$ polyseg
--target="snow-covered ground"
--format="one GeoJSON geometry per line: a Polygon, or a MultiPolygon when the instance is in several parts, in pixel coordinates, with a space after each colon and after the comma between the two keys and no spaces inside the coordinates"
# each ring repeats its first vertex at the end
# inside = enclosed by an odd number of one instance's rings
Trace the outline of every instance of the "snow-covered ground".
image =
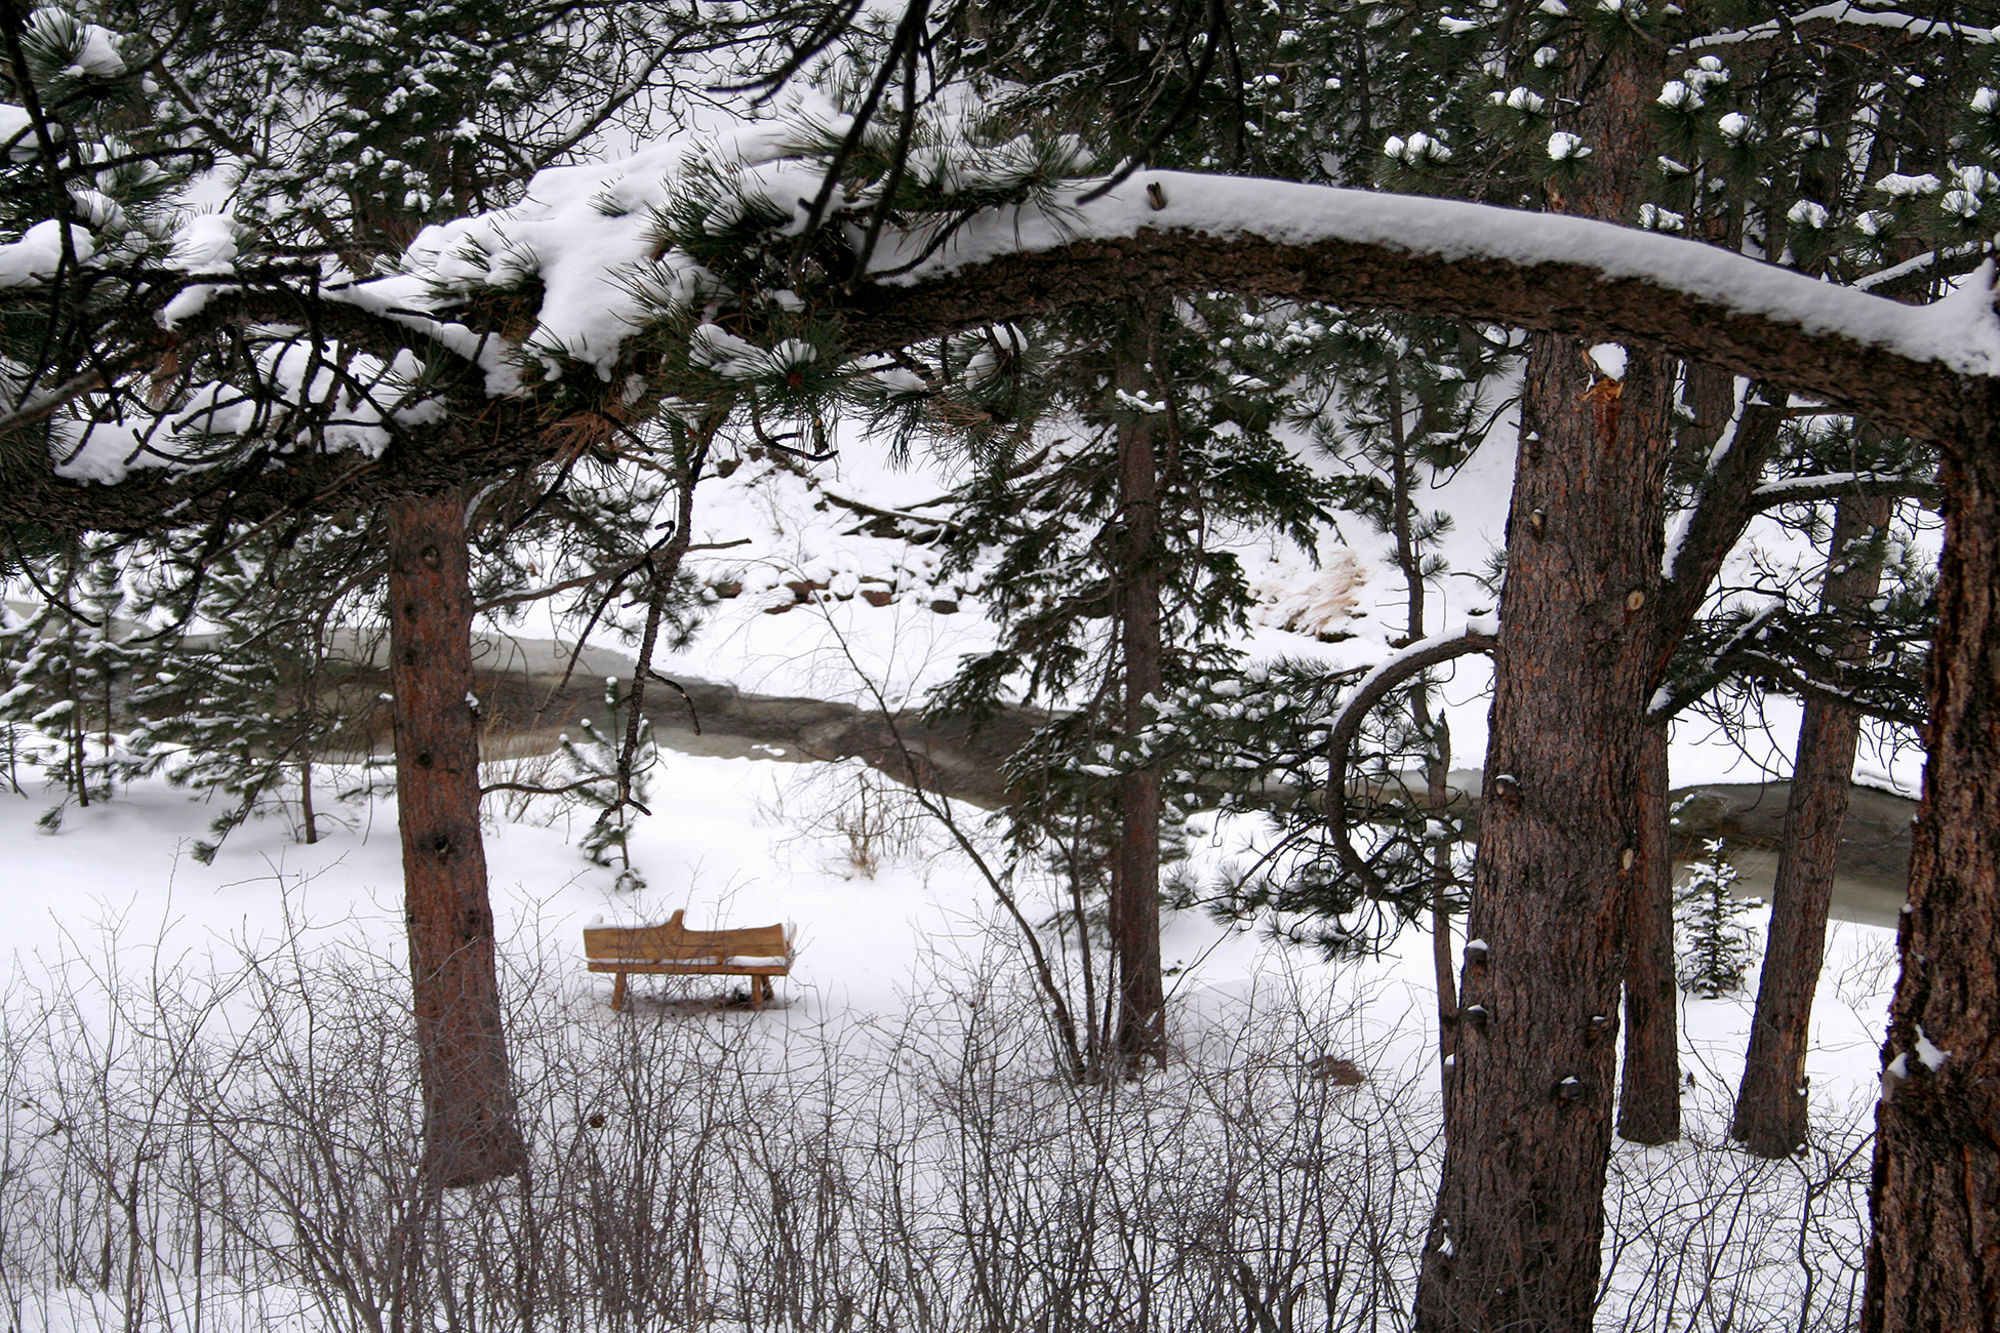
{"type": "MultiPolygon", "coordinates": [[[[965,1022],[997,970],[1021,975],[1014,936],[972,866],[890,786],[858,764],[802,766],[669,755],[656,776],[632,854],[649,887],[627,895],[574,851],[568,817],[547,809],[490,829],[488,851],[510,984],[542,988],[540,1013],[599,1040],[622,1025],[716,1028],[786,1067],[815,1069],[832,1042],[851,1061],[882,1061],[912,1042],[912,1023],[965,1022]],[[779,982],[780,1004],[758,1015],[698,1003],[721,995],[722,980],[635,981],[636,1006],[624,1019],[605,1008],[611,980],[583,973],[580,928],[591,920],[656,921],[678,907],[696,924],[795,923],[801,948],[793,975],[779,982]]],[[[114,989],[127,1007],[163,979],[183,997],[254,958],[348,954],[385,961],[390,979],[400,975],[399,865],[392,804],[377,798],[343,803],[331,834],[311,848],[291,843],[280,820],[258,821],[236,832],[209,867],[187,855],[207,816],[200,801],[148,779],[108,803],[71,811],[54,834],[35,828],[40,800],[0,800],[0,836],[9,850],[9,949],[0,963],[7,1027],[20,1040],[61,1007],[83,1050],[112,1047],[140,1010],[109,1005],[114,989]]],[[[1619,1148],[1613,1171],[1613,1306],[1629,1301],[1632,1327],[1647,1327],[1662,1293],[1661,1247],[1682,1251],[1677,1301],[1716,1277],[1699,1273],[1701,1259],[1777,1293],[1802,1271],[1789,1257],[1801,1224],[1800,1195],[1820,1171],[1843,1180],[1808,1223],[1834,1233],[1814,1240],[1814,1280],[1836,1284],[1858,1234],[1857,1168],[1810,1155],[1794,1165],[1757,1164],[1724,1147],[1724,1121],[1750,1018],[1748,993],[1684,1006],[1689,1141],[1666,1149],[1619,1148]]],[[[1398,1124],[1425,1127],[1435,1119],[1429,941],[1411,934],[1381,959],[1329,963],[1273,943],[1267,934],[1172,912],[1165,923],[1177,1039],[1195,1066],[1207,1048],[1241,1041],[1251,1014],[1272,1008],[1303,1012],[1298,1060],[1327,1055],[1356,1060],[1398,1124]]],[[[1885,997],[1895,975],[1887,932],[1836,924],[1815,1016],[1811,1092],[1833,1156],[1851,1152],[1872,1093],[1885,997]]],[[[46,1290],[18,1271],[7,1279],[18,1317],[84,1326],[126,1312],[112,1293],[46,1290]]],[[[46,1070],[24,1066],[25,1039],[5,1074],[16,1101],[10,1155],[48,1134],[46,1070]]],[[[1258,832],[1249,820],[1197,821],[1194,858],[1212,868],[1246,855],[1258,832]]],[[[938,1096],[928,1074],[880,1075],[878,1090],[896,1099],[938,1096]]],[[[17,1255],[32,1250],[34,1218],[17,1212],[8,1237],[17,1255]]],[[[1414,1147],[1404,1169],[1421,1174],[1435,1163],[1414,1147]]],[[[1021,1034],[1030,1067],[1046,1047],[1021,1034]]],[[[1403,1183],[1413,1200],[1429,1190],[1415,1178],[1403,1183]]],[[[188,1327],[155,1310],[158,1327],[188,1327]]]]}
{"type": "MultiPolygon", "coordinates": [[[[627,894],[571,845],[586,816],[492,797],[487,849],[508,984],[533,1014],[522,1060],[532,1067],[548,1043],[668,1042],[833,1084],[835,1063],[871,1094],[850,1129],[892,1141],[919,1106],[946,1095],[935,1048],[972,1032],[992,990],[1025,985],[1019,934],[974,866],[902,791],[856,763],[794,765],[669,754],[655,774],[631,853],[648,886],[627,894]],[[611,980],[583,972],[580,928],[592,921],[659,921],[678,908],[696,925],[796,924],[799,960],[764,1014],[714,1005],[726,982],[636,980],[633,1014],[617,1018],[604,1006],[611,980]]],[[[140,1026],[147,994],[188,994],[276,958],[364,958],[389,997],[401,967],[400,871],[393,802],[378,795],[340,802],[319,844],[299,846],[278,818],[235,831],[211,866],[190,855],[212,814],[199,799],[150,778],[43,831],[41,795],[0,798],[10,922],[0,974],[9,1055],[0,1076],[15,1103],[0,1191],[100,1188],[76,1181],[36,1184],[29,1166],[52,1127],[47,1079],[140,1026]]],[[[1761,1164],[1726,1147],[1725,1122],[1745,1043],[1755,971],[1737,996],[1684,1003],[1687,1140],[1663,1149],[1620,1147],[1613,1163],[1606,1328],[1743,1327],[1812,1297],[1836,1326],[1853,1294],[1867,1160],[1862,1152],[1894,959],[1888,931],[1836,923],[1816,1007],[1809,1080],[1820,1141],[1795,1163],[1761,1164]]],[[[953,484],[949,466],[895,469],[864,441],[849,440],[840,460],[811,477],[755,459],[700,492],[697,543],[741,543],[695,555],[692,569],[717,592],[698,640],[661,669],[765,693],[894,705],[917,699],[990,638],[976,582],[943,577],[927,547],[864,533],[861,514],[819,501],[827,491],[884,510],[920,505],[953,484]]],[[[1296,1070],[1321,1057],[1355,1061],[1368,1081],[1345,1113],[1343,1151],[1388,1153],[1394,1226],[1420,1228],[1436,1157],[1435,1024],[1429,939],[1410,932],[1380,958],[1326,961],[1274,942],[1269,921],[1226,926],[1195,911],[1168,913],[1164,940],[1181,1065],[1133,1097],[1188,1096],[1171,1112],[1207,1124],[1229,1069],[1296,1070]],[[1252,1059],[1246,1044],[1273,1011],[1287,1016],[1252,1059]]],[[[1373,664],[1402,632],[1402,591],[1380,535],[1351,522],[1310,555],[1245,538],[1239,552],[1264,603],[1243,647],[1254,656],[1313,654],[1341,667],[1373,664]],[[1276,627],[1302,604],[1319,605],[1331,642],[1276,627]]],[[[160,1281],[149,1308],[21,1259],[38,1251],[34,1214],[18,1212],[1,1237],[0,1296],[23,1325],[191,1327],[185,1273],[160,1281]]],[[[1455,515],[1443,551],[1453,571],[1478,570],[1503,535],[1508,456],[1498,440],[1422,503],[1455,515]]],[[[316,1327],[329,1298],[301,1279],[268,1306],[226,1286],[203,1326],[316,1327]]],[[[1763,773],[1725,740],[1692,725],[1675,733],[1674,782],[1752,781],[1763,773]]],[[[1445,689],[1458,766],[1475,767],[1485,746],[1486,665],[1469,658],[1445,689]]],[[[1192,850],[1197,875],[1254,860],[1255,820],[1197,817],[1192,850]]],[[[1485,585],[1454,572],[1433,584],[1433,630],[1492,609],[1485,585]]],[[[1024,1029],[1009,1078],[1043,1089],[1047,1039],[1024,1029]]],[[[1142,1135],[1126,1144],[1104,1170],[1140,1169],[1161,1146],[1142,1135]]],[[[1018,883],[1028,920],[1055,910],[1052,887],[1018,883]]],[[[259,1023],[239,987],[216,1011],[248,1032],[259,1023]]],[[[963,1183],[922,1152],[924,1180],[948,1193],[963,1183]]],[[[1916,772],[1908,760],[1877,780],[1909,790],[1916,772]]],[[[1390,1287],[1406,1278],[1410,1251],[1384,1265],[1390,1287]]],[[[1773,716],[1774,743],[1788,746],[1796,719],[1773,716]]],[[[531,618],[512,632],[547,636],[560,627],[531,618]]]]}

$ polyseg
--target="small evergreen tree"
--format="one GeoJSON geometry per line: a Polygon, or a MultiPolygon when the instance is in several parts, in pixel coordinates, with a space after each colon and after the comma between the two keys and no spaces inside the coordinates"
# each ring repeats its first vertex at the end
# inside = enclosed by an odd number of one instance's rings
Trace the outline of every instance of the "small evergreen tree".
{"type": "Polygon", "coordinates": [[[627,700],[618,689],[618,677],[607,677],[604,700],[608,724],[602,733],[587,717],[579,721],[585,736],[580,742],[563,733],[558,742],[577,779],[569,794],[580,805],[599,812],[578,846],[593,864],[606,867],[617,866],[616,888],[629,891],[643,890],[647,882],[630,861],[629,840],[633,819],[630,810],[645,815],[649,773],[659,756],[651,737],[649,719],[638,718],[638,743],[629,765],[621,763],[627,700]]]}
{"type": "Polygon", "coordinates": [[[45,565],[40,583],[48,596],[31,614],[0,627],[0,657],[4,657],[5,687],[0,693],[0,720],[9,726],[20,754],[39,763],[48,782],[65,795],[40,821],[49,829],[57,828],[70,798],[87,807],[93,799],[109,799],[116,784],[149,772],[155,760],[127,745],[120,723],[130,719],[124,695],[130,682],[159,651],[129,620],[133,613],[118,552],[109,542],[85,541],[68,542],[59,558],[45,565]]]}
{"type": "Polygon", "coordinates": [[[1679,948],[1678,976],[1684,991],[1702,998],[1714,998],[1738,990],[1755,953],[1754,930],[1739,920],[1760,905],[1760,900],[1736,897],[1733,890],[1740,874],[1726,858],[1722,839],[1705,840],[1705,859],[1690,866],[1688,877],[1675,892],[1675,917],[1679,948]]]}
{"type": "Polygon", "coordinates": [[[169,592],[168,606],[183,593],[199,594],[199,614],[215,627],[212,633],[182,640],[173,655],[150,670],[132,691],[141,746],[162,755],[175,748],[182,752],[169,768],[169,780],[219,796],[227,805],[210,825],[210,837],[194,843],[195,859],[208,864],[229,832],[263,808],[285,805],[289,785],[298,810],[299,839],[310,844],[319,838],[314,796],[314,763],[347,728],[351,709],[336,691],[331,627],[336,609],[348,601],[337,592],[354,564],[370,560],[364,534],[332,524],[316,538],[282,544],[288,549],[238,547],[207,561],[199,583],[169,592]]]}

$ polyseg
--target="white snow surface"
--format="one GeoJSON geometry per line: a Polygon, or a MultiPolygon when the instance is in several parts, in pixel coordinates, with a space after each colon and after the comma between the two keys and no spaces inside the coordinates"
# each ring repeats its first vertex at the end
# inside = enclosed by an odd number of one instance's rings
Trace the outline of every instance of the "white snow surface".
{"type": "MultiPolygon", "coordinates": [[[[30,227],[18,241],[0,244],[0,288],[31,286],[48,280],[55,274],[62,257],[62,226],[54,220],[45,220],[30,227]]],[[[74,255],[80,260],[88,259],[94,251],[95,242],[88,230],[72,223],[70,233],[74,255]]]]}
{"type": "MultiPolygon", "coordinates": [[[[1701,243],[1591,220],[1424,197],[1175,172],[1148,172],[1135,176],[1092,204],[1065,200],[1060,207],[1002,209],[967,226],[951,248],[889,281],[911,283],[950,273],[1007,253],[1047,251],[1076,240],[1168,230],[1296,244],[1340,241],[1451,261],[1490,258],[1528,267],[1560,263],[1596,268],[1607,279],[1636,279],[1816,334],[1836,334],[1920,362],[1936,362],[1967,376],[2000,374],[2000,320],[1992,306],[1993,267],[1989,261],[1938,302],[1915,307],[1832,284],[1701,243]],[[1155,210],[1147,192],[1157,186],[1166,207],[1155,210]]],[[[893,246],[873,261],[885,273],[913,262],[915,255],[893,246]]]]}

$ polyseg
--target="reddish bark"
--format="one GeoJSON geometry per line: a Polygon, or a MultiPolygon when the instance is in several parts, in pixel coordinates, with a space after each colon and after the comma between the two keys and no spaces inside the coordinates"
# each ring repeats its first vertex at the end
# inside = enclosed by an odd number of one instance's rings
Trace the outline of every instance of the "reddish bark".
{"type": "MultiPolygon", "coordinates": [[[[1458,1047],[1445,1097],[1446,1149],[1437,1211],[1424,1253],[1415,1309],[1417,1331],[1585,1333],[1592,1325],[1603,1226],[1602,1197],[1610,1145],[1627,890],[1637,863],[1640,762],[1653,659],[1648,602],[1658,595],[1672,373],[1663,356],[1631,354],[1623,383],[1595,378],[1583,343],[1543,334],[1529,341],[1478,854],[1467,934],[1486,947],[1471,950],[1460,982],[1458,1047]]],[[[1604,53],[1577,129],[1596,151],[1597,170],[1568,207],[1591,216],[1625,218],[1633,206],[1649,137],[1644,115],[1658,82],[1636,53],[1604,53]]]]}
{"type": "MultiPolygon", "coordinates": [[[[1112,1045],[1114,1056],[1132,1065],[1150,1059],[1164,1064],[1166,1048],[1159,908],[1160,831],[1163,803],[1159,771],[1151,764],[1134,766],[1120,782],[1120,839],[1109,916],[1119,993],[1119,1012],[1112,1045]]],[[[1123,719],[1127,736],[1136,735],[1152,722],[1151,699],[1163,693],[1163,642],[1159,556],[1161,499],[1152,417],[1127,413],[1117,432],[1125,568],[1117,571],[1123,678],[1123,719]]],[[[1138,356],[1128,356],[1118,372],[1118,388],[1133,394],[1153,389],[1138,356]]]]}
{"type": "MultiPolygon", "coordinates": [[[[1788,1156],[1807,1141],[1807,1103],[1804,1070],[1810,1015],[1822,962],[1836,860],[1847,808],[1860,719],[1854,711],[1814,697],[1804,707],[1773,894],[1771,919],[1744,1072],[1732,1118],[1731,1134],[1753,1153],[1773,1159],[1788,1156]]],[[[1864,608],[1880,588],[1880,557],[1852,549],[1889,521],[1892,502],[1882,498],[1857,498],[1839,503],[1830,543],[1830,569],[1822,589],[1822,607],[1834,612],[1864,608]]],[[[1850,631],[1840,648],[1849,661],[1866,657],[1867,633],[1850,631]]]]}
{"type": "Polygon", "coordinates": [[[440,1186],[464,1186],[520,1172],[527,1163],[510,1081],[495,963],[494,929],[479,820],[478,746],[471,700],[471,602],[463,493],[436,496],[398,498],[388,505],[388,570],[398,807],[424,1113],[426,1173],[440,1186]]]}
{"type": "Polygon", "coordinates": [[[1637,856],[1638,777],[1649,654],[1634,622],[1658,579],[1664,438],[1628,427],[1661,420],[1650,406],[1667,391],[1656,359],[1633,357],[1622,393],[1643,407],[1627,416],[1598,400],[1587,415],[1576,406],[1592,389],[1578,343],[1544,336],[1531,345],[1500,633],[1479,853],[1467,933],[1487,947],[1470,953],[1461,981],[1458,1047],[1446,1099],[1446,1153],[1438,1213],[1425,1254],[1416,1325],[1423,1330],[1584,1330],[1590,1327],[1599,1263],[1604,1175],[1609,1152],[1625,893],[1637,856]]]}
{"type": "Polygon", "coordinates": [[[1668,1143],[1680,1137],[1680,1076],[1672,896],[1674,873],[1669,834],[1668,724],[1661,720],[1644,726],[1641,742],[1634,868],[1630,873],[1626,917],[1628,936],[1624,983],[1625,1037],[1617,1128],[1623,1139],[1644,1144],[1668,1143]]]}
{"type": "MultiPolygon", "coordinates": [[[[1939,586],[1939,619],[1930,669],[1931,723],[1923,800],[1914,836],[1910,896],[1898,939],[1903,962],[1884,1048],[1871,1204],[1874,1227],[1868,1257],[1862,1328],[1869,1333],[2000,1330],[2000,836],[2000,594],[2000,431],[1989,430],[1948,450],[1941,470],[1946,533],[1939,586]]],[[[1994,409],[2000,412],[2000,394],[1988,387],[1994,409]]]]}

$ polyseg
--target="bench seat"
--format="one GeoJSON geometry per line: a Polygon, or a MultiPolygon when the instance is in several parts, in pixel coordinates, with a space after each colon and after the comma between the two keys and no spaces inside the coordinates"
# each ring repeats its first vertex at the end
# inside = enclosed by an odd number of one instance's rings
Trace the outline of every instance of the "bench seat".
{"type": "Polygon", "coordinates": [[[624,1008],[628,975],[740,975],[754,978],[751,994],[753,1008],[760,1008],[763,1000],[775,997],[771,977],[788,975],[795,954],[791,928],[777,925],[719,930],[694,930],[684,926],[684,912],[677,909],[664,925],[633,927],[586,926],[584,940],[588,971],[616,975],[611,1007],[624,1008]]]}

